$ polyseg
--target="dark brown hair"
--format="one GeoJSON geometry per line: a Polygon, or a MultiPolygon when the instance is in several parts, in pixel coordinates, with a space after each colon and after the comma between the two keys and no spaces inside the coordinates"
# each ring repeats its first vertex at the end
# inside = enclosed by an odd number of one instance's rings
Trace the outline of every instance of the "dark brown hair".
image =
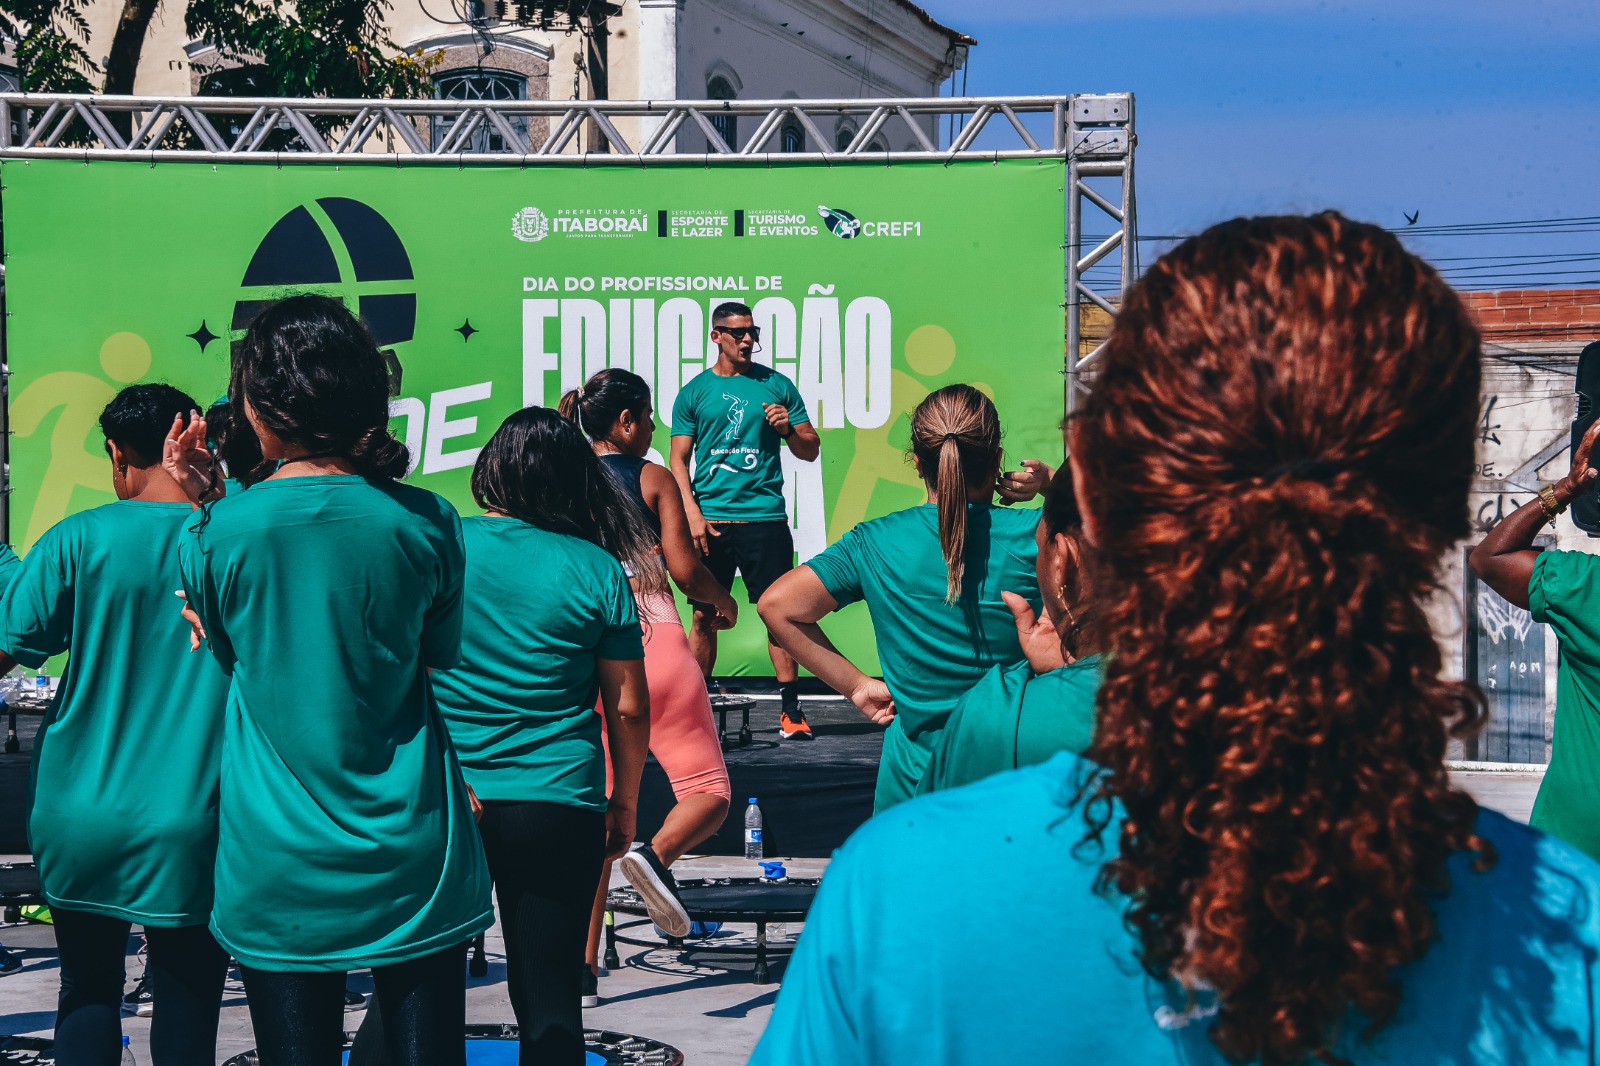
{"type": "Polygon", "coordinates": [[[1197,977],[1217,989],[1221,1006],[1209,1037],[1226,1057],[1274,1066],[1314,1058],[1331,1062],[1348,1008],[1358,1008],[1375,1032],[1392,1018],[1400,998],[1394,970],[1424,953],[1437,932],[1428,895],[1446,888],[1446,858],[1470,848],[1485,869],[1494,853],[1474,832],[1475,803],[1450,785],[1443,762],[1448,735],[1470,735],[1486,714],[1476,687],[1442,679],[1440,653],[1424,612],[1444,552],[1469,532],[1467,507],[1480,376],[1479,337],[1459,297],[1386,231],[1332,214],[1239,220],[1216,226],[1162,257],[1126,297],[1073,443],[1104,586],[1098,598],[1109,654],[1099,705],[1097,753],[1108,767],[1087,808],[1093,833],[1107,827],[1112,797],[1123,804],[1119,855],[1103,867],[1100,886],[1124,893],[1149,973],[1197,977]]]}
{"type": "Polygon", "coordinates": [[[955,603],[961,596],[965,564],[968,490],[994,478],[1000,458],[1001,429],[996,410],[989,398],[968,384],[953,384],[931,393],[915,408],[911,420],[911,449],[920,462],[921,474],[934,493],[938,511],[940,542],[948,573],[946,603],[955,603]]]}

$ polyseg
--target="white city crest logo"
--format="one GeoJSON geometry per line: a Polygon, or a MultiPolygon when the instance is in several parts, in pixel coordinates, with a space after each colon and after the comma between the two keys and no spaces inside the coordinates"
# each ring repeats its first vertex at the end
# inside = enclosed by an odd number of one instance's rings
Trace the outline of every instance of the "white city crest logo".
{"type": "Polygon", "coordinates": [[[546,215],[536,207],[524,207],[512,218],[512,234],[521,241],[530,243],[541,241],[548,235],[549,221],[546,215]]]}

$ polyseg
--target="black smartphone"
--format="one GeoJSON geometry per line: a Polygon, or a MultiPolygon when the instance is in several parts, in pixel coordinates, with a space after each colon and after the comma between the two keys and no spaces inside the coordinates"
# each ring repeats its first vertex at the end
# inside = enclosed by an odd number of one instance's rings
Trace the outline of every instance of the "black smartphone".
{"type": "MultiPolygon", "coordinates": [[[[1577,396],[1577,412],[1572,424],[1569,453],[1575,451],[1583,436],[1600,415],[1600,340],[1587,345],[1580,353],[1576,372],[1575,389],[1577,396]]],[[[1600,496],[1590,491],[1572,502],[1570,510],[1575,525],[1593,537],[1600,536],[1600,496]]],[[[1600,454],[1594,454],[1590,460],[1591,467],[1600,461],[1600,454]]]]}

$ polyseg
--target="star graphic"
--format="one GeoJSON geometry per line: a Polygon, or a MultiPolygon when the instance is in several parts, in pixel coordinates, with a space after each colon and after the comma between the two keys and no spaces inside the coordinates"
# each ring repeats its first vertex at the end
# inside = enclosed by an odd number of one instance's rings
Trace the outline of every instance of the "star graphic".
{"type": "Polygon", "coordinates": [[[470,319],[466,319],[461,326],[456,328],[455,331],[461,334],[464,342],[470,339],[470,337],[480,331],[471,325],[470,319]]]}
{"type": "Polygon", "coordinates": [[[210,331],[204,319],[201,325],[195,332],[185,335],[196,341],[202,353],[212,341],[218,339],[218,335],[210,331]]]}

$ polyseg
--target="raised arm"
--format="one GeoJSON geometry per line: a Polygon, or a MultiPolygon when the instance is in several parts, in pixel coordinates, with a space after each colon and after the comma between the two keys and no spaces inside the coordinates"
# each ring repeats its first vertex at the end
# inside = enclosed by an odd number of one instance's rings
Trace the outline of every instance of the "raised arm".
{"type": "Polygon", "coordinates": [[[668,571],[676,585],[692,600],[712,604],[720,619],[717,628],[729,628],[737,622],[738,606],[727,590],[723,589],[703,563],[689,529],[683,498],[675,478],[657,464],[646,463],[641,472],[641,491],[647,504],[656,514],[661,527],[661,544],[668,571]]]}
{"type": "Polygon", "coordinates": [[[1544,525],[1576,498],[1594,490],[1600,472],[1590,465],[1590,456],[1600,429],[1598,420],[1585,434],[1574,453],[1571,470],[1537,497],[1497,523],[1469,555],[1468,564],[1480,578],[1506,600],[1524,609],[1530,608],[1529,587],[1538,553],[1532,542],[1544,525]]]}
{"type": "Polygon", "coordinates": [[[784,575],[767,590],[758,603],[758,611],[772,639],[806,668],[835,690],[850,699],[864,715],[878,724],[887,724],[894,716],[893,699],[884,683],[868,676],[835,647],[817,623],[840,606],[810,566],[803,565],[784,575]]]}

